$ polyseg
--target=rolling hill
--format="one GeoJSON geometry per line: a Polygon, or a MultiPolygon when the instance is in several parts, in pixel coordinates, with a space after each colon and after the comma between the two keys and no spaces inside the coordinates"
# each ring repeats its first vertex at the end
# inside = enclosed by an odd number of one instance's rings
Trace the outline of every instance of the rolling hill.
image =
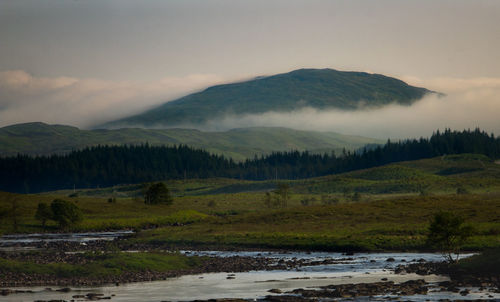
{"type": "Polygon", "coordinates": [[[330,109],[351,110],[378,107],[393,103],[405,105],[410,105],[432,91],[426,89],[411,86],[400,80],[382,75],[359,72],[348,72],[329,69],[301,69],[287,73],[264,77],[260,77],[247,81],[210,87],[202,91],[169,102],[140,114],[113,121],[100,126],[106,128],[112,128],[136,126],[145,127],[192,127],[201,126],[209,121],[229,116],[237,116],[249,114],[258,114],[266,112],[288,112],[302,108],[309,107],[321,110],[330,109]]]}
{"type": "MultiPolygon", "coordinates": [[[[497,195],[500,188],[500,164],[496,163],[486,156],[477,154],[460,154],[410,161],[400,162],[377,167],[332,175],[296,180],[280,180],[289,183],[292,194],[326,194],[325,199],[344,200],[350,200],[354,192],[371,195],[402,194],[412,194],[427,195],[456,193],[458,188],[462,188],[471,193],[484,193],[497,195]],[[458,172],[451,174],[442,174],[451,169],[458,172]]],[[[210,178],[208,179],[191,179],[183,180],[173,179],[164,181],[175,195],[202,195],[227,194],[270,191],[276,189],[276,180],[257,181],[223,178],[210,178]]],[[[105,197],[115,194],[121,197],[133,197],[140,194],[141,184],[134,184],[95,189],[82,189],[78,191],[81,196],[100,196],[105,197]]],[[[61,190],[60,193],[71,194],[74,190],[61,190]]]]}
{"type": "Polygon", "coordinates": [[[192,129],[149,129],[131,128],[112,130],[101,129],[95,130],[82,130],[75,127],[62,125],[51,125],[38,123],[32,123],[18,124],[0,128],[0,156],[9,156],[19,154],[38,155],[61,154],[89,146],[102,145],[115,145],[148,143],[152,145],[175,145],[183,144],[198,148],[202,148],[212,153],[225,155],[236,160],[243,160],[257,155],[268,154],[273,151],[306,150],[313,152],[331,152],[331,150],[339,151],[343,148],[350,150],[356,149],[368,144],[384,143],[378,140],[364,137],[343,135],[332,132],[325,132],[303,131],[285,128],[266,128],[262,127],[235,129],[224,132],[204,132],[192,129]]]}

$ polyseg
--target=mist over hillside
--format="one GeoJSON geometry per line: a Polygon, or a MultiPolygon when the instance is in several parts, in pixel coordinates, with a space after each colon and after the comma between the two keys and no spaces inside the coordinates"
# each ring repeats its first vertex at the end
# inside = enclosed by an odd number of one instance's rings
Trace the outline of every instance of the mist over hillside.
{"type": "Polygon", "coordinates": [[[187,128],[202,128],[217,129],[216,122],[222,119],[233,118],[237,119],[242,116],[264,114],[269,112],[278,113],[288,113],[307,108],[312,108],[316,110],[332,110],[353,111],[380,108],[387,105],[394,104],[409,106],[426,95],[435,93],[427,89],[411,86],[400,80],[382,75],[362,72],[349,72],[330,69],[301,69],[287,73],[264,77],[259,77],[249,81],[213,86],[199,92],[169,102],[140,114],[103,124],[102,127],[111,128],[134,126],[152,128],[178,127],[187,128]]]}

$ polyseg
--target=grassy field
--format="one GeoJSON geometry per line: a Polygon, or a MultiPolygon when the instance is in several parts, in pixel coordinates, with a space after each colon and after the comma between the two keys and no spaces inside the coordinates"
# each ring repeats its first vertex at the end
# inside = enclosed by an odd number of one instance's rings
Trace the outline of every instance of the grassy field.
{"type": "Polygon", "coordinates": [[[425,242],[427,227],[432,216],[439,210],[451,211],[461,216],[475,228],[475,234],[465,248],[473,250],[500,245],[500,194],[446,195],[427,197],[414,196],[385,198],[372,201],[344,203],[332,205],[298,206],[281,209],[271,209],[228,216],[212,218],[182,227],[167,226],[160,228],[141,232],[136,240],[143,242],[173,244],[234,246],[303,249],[328,250],[426,250],[425,242]]]}
{"type": "Polygon", "coordinates": [[[274,181],[253,182],[228,179],[186,180],[166,181],[167,186],[173,191],[174,201],[172,205],[145,205],[138,196],[140,185],[127,185],[93,190],[63,191],[32,195],[0,193],[0,213],[4,213],[0,226],[0,233],[52,231],[60,231],[54,222],[50,221],[45,229],[34,218],[37,205],[41,201],[49,204],[55,197],[72,201],[83,211],[84,221],[68,230],[77,231],[121,229],[125,228],[141,230],[134,240],[144,243],[173,245],[177,244],[336,250],[354,249],[359,250],[424,250],[426,229],[432,216],[440,210],[451,211],[461,216],[476,229],[466,248],[474,250],[500,246],[500,166],[487,158],[475,155],[460,155],[402,163],[313,179],[290,181],[289,198],[286,207],[268,206],[265,193],[277,187],[274,181]],[[12,204],[17,206],[16,215],[12,215],[12,204]],[[17,229],[14,229],[13,216],[17,217],[17,229]],[[116,203],[107,202],[110,197],[116,197],[116,203]]]}

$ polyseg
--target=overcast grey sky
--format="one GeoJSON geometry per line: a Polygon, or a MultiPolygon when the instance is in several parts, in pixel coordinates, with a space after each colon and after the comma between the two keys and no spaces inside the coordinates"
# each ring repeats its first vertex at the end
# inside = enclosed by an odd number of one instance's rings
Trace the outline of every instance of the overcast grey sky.
{"type": "Polygon", "coordinates": [[[212,84],[259,75],[274,74],[304,67],[330,68],[376,72],[402,78],[413,84],[438,84],[438,79],[472,81],[484,80],[491,85],[500,77],[500,0],[364,0],[326,1],[304,0],[177,0],[0,0],[0,126],[36,119],[84,126],[129,114],[212,84]]]}

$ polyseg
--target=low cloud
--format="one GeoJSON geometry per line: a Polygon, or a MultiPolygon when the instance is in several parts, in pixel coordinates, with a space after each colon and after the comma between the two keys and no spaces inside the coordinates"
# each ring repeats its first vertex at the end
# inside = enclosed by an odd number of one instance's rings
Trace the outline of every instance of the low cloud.
{"type": "MultiPolygon", "coordinates": [[[[428,136],[437,129],[451,128],[460,130],[479,127],[484,130],[500,135],[500,78],[474,78],[470,79],[446,78],[423,79],[407,76],[401,78],[410,84],[445,93],[445,97],[430,95],[410,106],[391,105],[378,109],[357,111],[319,110],[307,108],[287,113],[269,112],[257,115],[229,116],[212,121],[202,126],[194,126],[202,130],[224,130],[241,127],[262,126],[285,127],[307,130],[334,131],[339,133],[360,135],[384,139],[428,136]]],[[[0,126],[24,122],[39,121],[87,127],[140,112],[165,102],[209,86],[225,81],[216,75],[202,74],[167,78],[146,83],[105,81],[96,79],[81,79],[69,77],[46,78],[33,76],[24,71],[0,71],[0,126]]]]}
{"type": "Polygon", "coordinates": [[[210,122],[203,128],[213,130],[222,130],[239,127],[262,126],[280,126],[306,130],[334,131],[346,134],[353,134],[385,139],[390,138],[427,137],[437,129],[449,128],[459,130],[479,127],[484,130],[500,136],[500,78],[477,78],[473,79],[439,78],[428,80],[423,80],[413,77],[405,77],[404,80],[411,84],[446,93],[445,97],[440,97],[434,94],[428,96],[410,106],[392,105],[377,109],[357,111],[321,110],[307,108],[287,113],[270,112],[258,115],[231,116],[215,121],[210,122]]]}
{"type": "Polygon", "coordinates": [[[182,77],[169,77],[156,81],[143,83],[122,81],[120,82],[95,79],[81,79],[69,77],[36,77],[22,70],[0,71],[0,126],[17,123],[38,121],[87,127],[140,112],[165,102],[211,85],[224,82],[222,78],[211,74],[195,74],[182,77]]]}

